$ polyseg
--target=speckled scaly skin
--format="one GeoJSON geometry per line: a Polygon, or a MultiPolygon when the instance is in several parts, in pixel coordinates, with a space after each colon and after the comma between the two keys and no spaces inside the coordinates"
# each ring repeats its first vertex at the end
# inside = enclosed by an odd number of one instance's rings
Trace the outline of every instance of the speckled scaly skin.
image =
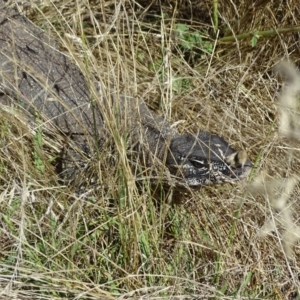
{"type": "Polygon", "coordinates": [[[252,165],[243,151],[238,152],[229,146],[227,142],[220,137],[206,132],[200,132],[195,135],[180,135],[164,117],[158,115],[151,110],[142,102],[131,97],[115,96],[111,90],[109,98],[99,95],[96,99],[92,99],[91,89],[97,90],[92,79],[88,82],[80,70],[68,57],[58,50],[55,42],[39,28],[12,8],[8,8],[3,0],[0,0],[0,104],[12,106],[26,115],[28,120],[34,120],[36,113],[45,126],[50,126],[62,134],[72,138],[79,147],[85,152],[91,152],[91,146],[85,142],[89,135],[99,139],[101,145],[100,137],[105,136],[104,131],[109,134],[100,107],[112,110],[119,111],[118,117],[123,130],[128,133],[129,149],[146,152],[144,163],[151,165],[156,158],[166,165],[173,177],[191,187],[198,187],[209,184],[236,181],[246,177],[250,170],[252,165]]]}

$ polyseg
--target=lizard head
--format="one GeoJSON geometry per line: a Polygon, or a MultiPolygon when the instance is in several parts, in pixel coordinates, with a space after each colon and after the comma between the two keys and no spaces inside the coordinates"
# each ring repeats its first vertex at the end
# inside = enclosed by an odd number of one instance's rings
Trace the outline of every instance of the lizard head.
{"type": "Polygon", "coordinates": [[[191,187],[199,187],[206,185],[227,182],[232,182],[240,180],[247,177],[252,167],[252,163],[247,158],[246,151],[237,151],[230,147],[226,141],[218,136],[207,132],[200,132],[197,136],[187,135],[183,135],[173,138],[170,144],[170,150],[167,156],[166,163],[172,174],[179,177],[183,177],[186,183],[191,187]]]}

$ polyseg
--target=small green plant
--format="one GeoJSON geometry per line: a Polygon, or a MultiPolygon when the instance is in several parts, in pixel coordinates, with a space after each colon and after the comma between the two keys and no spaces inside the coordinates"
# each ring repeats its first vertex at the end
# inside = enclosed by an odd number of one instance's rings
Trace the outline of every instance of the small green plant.
{"type": "Polygon", "coordinates": [[[39,125],[36,133],[34,136],[34,152],[33,154],[34,164],[38,172],[42,177],[45,172],[45,165],[40,155],[41,153],[43,143],[42,132],[42,128],[39,123],[39,125]]]}
{"type": "Polygon", "coordinates": [[[259,36],[257,35],[255,31],[253,32],[253,36],[251,40],[251,46],[254,47],[257,45],[258,40],[259,36]]]}
{"type": "Polygon", "coordinates": [[[175,24],[174,28],[175,32],[175,34],[179,42],[179,44],[183,49],[184,50],[194,50],[195,48],[199,48],[205,51],[205,52],[212,53],[213,49],[213,45],[211,41],[207,40],[201,32],[197,30],[192,30],[189,25],[183,24],[175,24]]]}
{"type": "Polygon", "coordinates": [[[174,93],[179,94],[183,92],[191,89],[195,87],[194,86],[192,82],[189,78],[183,77],[178,77],[174,79],[172,83],[172,89],[174,93]]]}
{"type": "MultiPolygon", "coordinates": [[[[37,113],[36,112],[36,116],[37,130],[33,138],[33,162],[35,167],[38,172],[39,176],[44,176],[46,170],[45,165],[45,161],[42,155],[43,151],[43,132],[42,121],[39,117],[37,113]]],[[[55,156],[52,156],[46,160],[50,163],[54,161],[55,161],[56,157],[55,156]]]]}
{"type": "Polygon", "coordinates": [[[219,24],[218,19],[218,0],[213,0],[213,24],[215,32],[218,30],[218,22],[219,24]]]}

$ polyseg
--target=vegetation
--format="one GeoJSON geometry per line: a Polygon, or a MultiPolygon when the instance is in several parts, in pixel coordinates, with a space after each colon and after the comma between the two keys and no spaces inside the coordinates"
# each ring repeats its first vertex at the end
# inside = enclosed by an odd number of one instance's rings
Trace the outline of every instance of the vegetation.
{"type": "MultiPolygon", "coordinates": [[[[299,65],[299,35],[300,9],[298,0],[286,0],[238,1],[214,0],[192,1],[154,1],[136,0],[114,1],[58,1],[42,0],[37,4],[32,0],[29,6],[19,8],[36,24],[55,37],[61,49],[75,61],[90,80],[94,75],[103,87],[112,86],[122,94],[137,95],[152,108],[167,116],[183,132],[195,133],[199,130],[210,131],[224,137],[235,149],[246,149],[255,166],[248,182],[207,187],[197,191],[178,192],[170,188],[164,189],[146,176],[138,177],[126,154],[126,139],[118,134],[117,121],[104,116],[114,138],[116,153],[110,153],[110,144],[90,163],[89,170],[97,179],[97,185],[87,186],[83,194],[60,183],[54,171],[53,161],[62,145],[62,140],[57,140],[39,128],[34,130],[24,121],[12,116],[6,108],[1,108],[0,197],[0,299],[273,299],[300,299],[300,249],[297,243],[299,235],[299,153],[297,140],[278,135],[279,119],[279,100],[283,79],[274,72],[274,66],[282,59],[288,59],[299,65]],[[275,201],[284,197],[280,205],[275,201]]],[[[291,109],[297,114],[297,105],[291,109]]]]}

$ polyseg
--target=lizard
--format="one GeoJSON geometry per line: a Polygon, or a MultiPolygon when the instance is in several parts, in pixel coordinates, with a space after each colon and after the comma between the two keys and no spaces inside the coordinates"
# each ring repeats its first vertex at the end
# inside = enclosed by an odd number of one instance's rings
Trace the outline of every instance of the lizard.
{"type": "Polygon", "coordinates": [[[102,138],[107,137],[107,126],[100,108],[116,112],[122,125],[129,134],[128,143],[135,152],[148,152],[144,163],[152,165],[154,158],[163,163],[172,175],[177,180],[191,187],[196,188],[206,185],[227,182],[235,182],[247,177],[252,167],[252,163],[248,159],[245,151],[236,151],[220,136],[206,132],[200,131],[196,134],[181,134],[171,126],[170,122],[147,107],[145,103],[132,97],[119,95],[110,91],[104,96],[102,91],[94,84],[94,80],[87,80],[77,65],[66,55],[59,50],[54,39],[20,13],[14,8],[7,5],[4,0],[0,0],[0,104],[18,107],[30,121],[38,113],[44,124],[53,128],[62,134],[71,138],[85,152],[91,152],[91,146],[87,141],[89,136],[95,137],[100,148],[102,138]],[[97,97],[96,101],[92,100],[95,93],[97,97]],[[91,90],[97,91],[92,95],[91,90]]]}

